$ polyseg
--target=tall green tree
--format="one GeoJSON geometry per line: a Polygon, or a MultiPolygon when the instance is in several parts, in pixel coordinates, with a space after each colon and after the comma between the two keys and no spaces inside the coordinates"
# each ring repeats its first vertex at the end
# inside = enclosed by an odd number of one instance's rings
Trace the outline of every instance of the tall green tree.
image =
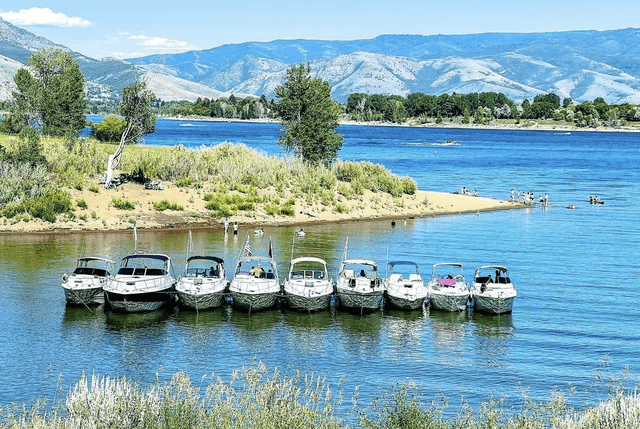
{"type": "Polygon", "coordinates": [[[76,60],[68,53],[48,47],[32,55],[28,61],[29,69],[19,69],[13,77],[18,90],[13,92],[15,106],[6,121],[12,125],[13,131],[32,125],[38,125],[44,134],[53,136],[76,135],[84,125],[85,121],[86,96],[84,91],[85,79],[76,60]]]}
{"type": "Polygon", "coordinates": [[[318,78],[311,78],[311,70],[308,64],[301,64],[297,66],[293,66],[287,70],[284,84],[275,88],[275,94],[280,99],[276,106],[281,121],[283,134],[279,138],[278,143],[287,149],[295,151],[304,160],[312,163],[329,162],[335,158],[343,143],[343,136],[336,132],[341,111],[340,106],[330,95],[331,89],[329,83],[318,78]]]}

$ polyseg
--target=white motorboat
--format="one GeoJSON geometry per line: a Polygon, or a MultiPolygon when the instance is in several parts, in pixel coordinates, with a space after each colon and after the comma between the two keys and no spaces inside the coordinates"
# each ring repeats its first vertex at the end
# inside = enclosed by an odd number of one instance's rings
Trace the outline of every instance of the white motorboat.
{"type": "Polygon", "coordinates": [[[378,273],[377,265],[374,261],[358,259],[342,260],[342,262],[336,283],[336,289],[339,305],[349,309],[360,310],[361,314],[364,310],[376,310],[381,307],[384,290],[384,284],[378,273]]]}
{"type": "Polygon", "coordinates": [[[223,304],[224,294],[228,285],[228,281],[225,274],[224,261],[220,258],[213,256],[192,256],[187,259],[186,263],[184,276],[179,278],[176,287],[176,291],[178,294],[180,305],[196,310],[201,310],[219,307],[223,304]]]}
{"type": "Polygon", "coordinates": [[[513,303],[517,295],[517,291],[515,286],[511,282],[508,269],[502,266],[482,266],[476,269],[473,282],[471,288],[471,293],[474,304],[474,311],[491,314],[503,314],[512,312],[513,303]]]}
{"type": "Polygon", "coordinates": [[[281,291],[281,288],[278,280],[277,265],[273,257],[273,248],[271,240],[269,246],[269,256],[253,256],[251,252],[251,247],[248,234],[237,260],[233,278],[229,286],[229,290],[233,299],[233,306],[240,307],[246,309],[250,312],[256,310],[268,309],[275,306],[277,298],[281,291]]]}
{"type": "Polygon", "coordinates": [[[328,275],[326,262],[322,259],[313,257],[302,257],[291,260],[289,274],[284,283],[284,289],[288,306],[293,309],[309,311],[315,311],[329,308],[334,290],[333,282],[328,275]]]}
{"type": "Polygon", "coordinates": [[[104,291],[106,301],[113,310],[125,312],[134,312],[149,311],[157,309],[164,305],[174,297],[176,280],[171,274],[172,270],[171,260],[169,256],[162,254],[133,254],[123,258],[117,274],[107,279],[104,291]]]}
{"type": "Polygon", "coordinates": [[[104,302],[103,288],[107,280],[114,272],[116,264],[113,260],[107,258],[95,256],[79,257],[74,270],[71,274],[64,273],[62,277],[62,288],[64,289],[66,302],[71,305],[98,305],[104,302]]]}
{"type": "Polygon", "coordinates": [[[414,310],[422,307],[428,296],[428,290],[419,273],[419,268],[416,263],[409,261],[394,261],[387,264],[388,273],[385,282],[385,294],[386,300],[390,305],[399,309],[408,310],[414,310]]]}
{"type": "Polygon", "coordinates": [[[465,280],[463,269],[463,265],[459,263],[439,263],[433,265],[431,279],[428,284],[428,297],[431,308],[444,311],[462,311],[466,309],[470,296],[469,288],[465,280]]]}

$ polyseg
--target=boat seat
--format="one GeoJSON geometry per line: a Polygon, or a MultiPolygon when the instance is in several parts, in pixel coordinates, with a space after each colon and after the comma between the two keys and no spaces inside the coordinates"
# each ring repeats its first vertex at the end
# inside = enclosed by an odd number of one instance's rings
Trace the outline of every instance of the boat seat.
{"type": "Polygon", "coordinates": [[[344,270],[343,272],[345,277],[347,277],[351,278],[355,277],[355,270],[344,270]]]}
{"type": "Polygon", "coordinates": [[[485,276],[481,277],[477,277],[475,280],[476,283],[483,283],[492,282],[492,278],[489,276],[485,276]]]}
{"type": "Polygon", "coordinates": [[[266,276],[267,279],[275,279],[275,277],[274,273],[267,273],[266,276]]]}

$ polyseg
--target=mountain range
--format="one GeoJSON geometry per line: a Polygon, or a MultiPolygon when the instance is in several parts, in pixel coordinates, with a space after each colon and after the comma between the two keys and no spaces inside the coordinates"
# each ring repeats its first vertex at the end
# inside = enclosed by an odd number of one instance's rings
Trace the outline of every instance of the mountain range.
{"type": "Polygon", "coordinates": [[[0,100],[7,99],[12,89],[12,76],[18,68],[24,65],[31,54],[44,47],[53,47],[67,51],[76,58],[87,80],[89,98],[119,98],[122,88],[137,79],[145,79],[152,90],[163,100],[194,100],[199,97],[216,98],[233,94],[241,96],[251,95],[273,97],[275,87],[282,83],[287,67],[307,61],[311,66],[312,74],[329,82],[335,99],[343,103],[353,92],[406,95],[415,92],[439,95],[444,93],[499,92],[518,102],[549,92],[580,102],[602,97],[609,103],[640,103],[640,29],[535,33],[493,33],[462,35],[383,35],[373,39],[349,41],[281,40],[226,45],[206,50],[134,58],[123,61],[116,59],[93,59],[12,25],[0,18],[0,100]]]}

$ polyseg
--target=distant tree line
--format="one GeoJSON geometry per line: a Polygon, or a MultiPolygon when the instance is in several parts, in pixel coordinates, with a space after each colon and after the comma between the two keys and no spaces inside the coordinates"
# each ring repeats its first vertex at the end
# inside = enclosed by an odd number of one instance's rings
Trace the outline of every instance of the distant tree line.
{"type": "Polygon", "coordinates": [[[272,118],[276,118],[275,103],[274,99],[268,99],[263,95],[259,98],[250,96],[245,98],[237,97],[233,94],[228,97],[222,97],[217,99],[199,98],[194,102],[184,101],[159,101],[157,109],[158,115],[167,116],[203,116],[216,118],[237,119],[249,119],[272,118]]]}
{"type": "Polygon", "coordinates": [[[485,92],[483,93],[430,95],[422,93],[413,93],[407,96],[353,93],[349,96],[345,109],[349,119],[366,122],[377,121],[401,123],[412,117],[422,122],[434,121],[438,123],[447,120],[466,124],[470,123],[485,124],[498,119],[527,120],[552,120],[572,122],[577,126],[597,126],[601,125],[614,126],[622,125],[626,121],[640,121],[640,107],[635,104],[625,103],[617,105],[606,103],[601,96],[594,100],[576,104],[569,98],[562,99],[554,93],[536,95],[531,103],[527,98],[519,105],[501,93],[485,92]]]}

